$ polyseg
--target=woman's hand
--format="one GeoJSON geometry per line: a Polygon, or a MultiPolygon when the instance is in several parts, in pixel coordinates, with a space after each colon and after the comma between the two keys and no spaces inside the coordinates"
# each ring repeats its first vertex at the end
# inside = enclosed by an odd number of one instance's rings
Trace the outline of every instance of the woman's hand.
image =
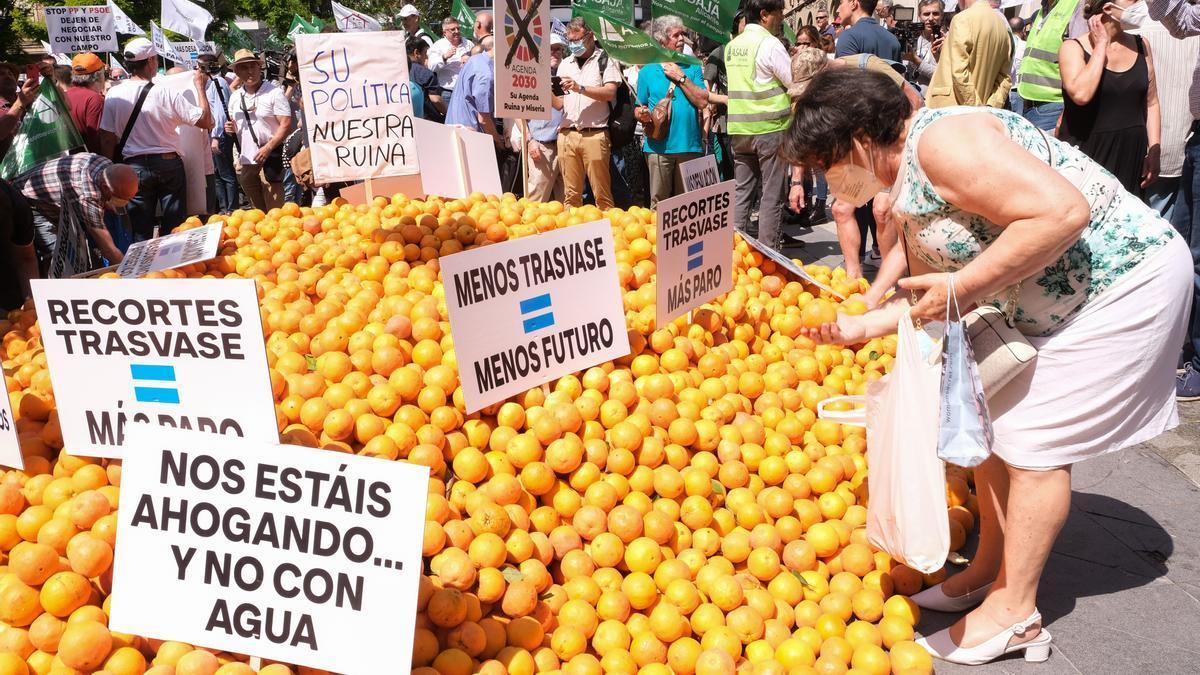
{"type": "MultiPolygon", "coordinates": [[[[909,311],[914,320],[939,321],[946,319],[949,292],[948,288],[950,275],[945,273],[932,273],[901,279],[898,283],[901,288],[919,293],[919,299],[909,311]]],[[[958,304],[960,308],[966,305],[960,297],[958,304]]]]}
{"type": "Polygon", "coordinates": [[[1147,187],[1157,179],[1160,169],[1160,146],[1156,144],[1149,149],[1146,156],[1143,164],[1142,179],[1140,185],[1143,188],[1147,187]]]}
{"type": "Polygon", "coordinates": [[[836,322],[824,324],[818,328],[801,328],[800,334],[820,344],[854,345],[866,341],[866,327],[861,316],[854,316],[846,314],[839,314],[836,322]]]}
{"type": "Polygon", "coordinates": [[[643,106],[639,106],[635,108],[634,114],[636,119],[643,124],[647,124],[651,122],[652,118],[649,108],[643,106]]]}
{"type": "Polygon", "coordinates": [[[1109,33],[1103,23],[1103,15],[1099,14],[1088,19],[1088,25],[1089,33],[1093,46],[1093,57],[1098,57],[1107,59],[1106,49],[1110,41],[1109,33]]]}

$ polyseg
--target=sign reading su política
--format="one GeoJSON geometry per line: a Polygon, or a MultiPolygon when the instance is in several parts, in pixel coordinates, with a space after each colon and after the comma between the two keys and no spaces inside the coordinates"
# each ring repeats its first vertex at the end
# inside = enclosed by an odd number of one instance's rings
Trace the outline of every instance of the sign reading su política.
{"type": "Polygon", "coordinates": [[[304,112],[315,179],[319,182],[357,181],[372,177],[416,174],[419,168],[413,125],[413,111],[404,34],[398,31],[381,32],[302,34],[295,35],[295,44],[304,96],[304,112]]]}
{"type": "Polygon", "coordinates": [[[550,0],[494,0],[494,14],[497,31],[495,43],[495,110],[498,117],[517,119],[551,120],[551,81],[549,36],[550,0]]]}
{"type": "Polygon", "coordinates": [[[114,458],[128,457],[123,452],[125,425],[136,422],[242,437],[258,442],[279,442],[255,281],[247,279],[50,279],[31,282],[66,450],[75,455],[114,458]]]}
{"type": "Polygon", "coordinates": [[[657,276],[656,281],[656,325],[661,328],[677,317],[729,290],[733,282],[733,257],[734,181],[727,181],[659,201],[656,207],[657,276]]]}
{"type": "Polygon", "coordinates": [[[344,673],[375,673],[399,670],[382,664],[410,664],[422,562],[422,547],[429,469],[415,464],[170,429],[164,430],[138,424],[129,429],[129,453],[124,461],[112,589],[111,628],[156,639],[174,640],[344,673]]]}
{"type": "Polygon", "coordinates": [[[558,377],[628,354],[629,345],[619,284],[610,222],[605,219],[442,257],[441,272],[467,412],[472,412],[558,377]]]}
{"type": "Polygon", "coordinates": [[[111,7],[104,5],[85,6],[43,6],[46,22],[48,41],[54,53],[95,52],[118,52],[118,46],[115,28],[115,18],[111,7]]]}

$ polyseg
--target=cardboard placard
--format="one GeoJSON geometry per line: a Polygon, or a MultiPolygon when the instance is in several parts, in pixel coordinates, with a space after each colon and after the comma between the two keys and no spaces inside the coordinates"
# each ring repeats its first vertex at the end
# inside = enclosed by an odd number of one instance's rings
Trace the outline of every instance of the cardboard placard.
{"type": "Polygon", "coordinates": [[[0,425],[0,465],[18,469],[24,469],[23,457],[15,424],[16,419],[7,387],[7,382],[4,376],[0,372],[0,425]]]}
{"type": "Polygon", "coordinates": [[[679,164],[679,168],[686,193],[716,184],[721,180],[716,161],[715,155],[705,155],[679,164]]]}
{"type": "Polygon", "coordinates": [[[464,198],[472,192],[497,195],[503,192],[497,164],[494,144],[490,136],[458,125],[446,125],[422,119],[413,119],[413,127],[416,131],[420,156],[422,188],[426,195],[436,195],[449,198],[464,198]]]}
{"type": "Polygon", "coordinates": [[[31,282],[66,450],[75,455],[122,459],[126,424],[136,422],[213,432],[260,442],[279,442],[255,281],[247,279],[51,279],[31,282]]]}
{"type": "Polygon", "coordinates": [[[553,379],[630,353],[610,222],[605,219],[442,257],[441,270],[467,412],[472,412],[553,379]]]}
{"type": "Polygon", "coordinates": [[[502,118],[534,120],[551,120],[551,80],[549,35],[550,31],[550,0],[494,0],[493,5],[496,29],[494,57],[495,75],[495,115],[502,118]]]}
{"type": "Polygon", "coordinates": [[[734,181],[727,181],[660,201],[656,206],[657,236],[656,325],[661,328],[677,317],[731,289],[734,275],[733,260],[734,181]]]}
{"type": "Polygon", "coordinates": [[[371,193],[368,197],[368,185],[366,181],[342,188],[338,195],[352,204],[368,204],[374,197],[383,196],[388,198],[397,193],[403,194],[412,199],[421,199],[425,197],[422,187],[421,175],[407,175],[386,177],[370,180],[371,193]]]}
{"type": "Polygon", "coordinates": [[[210,259],[215,257],[220,243],[223,223],[215,222],[199,228],[135,243],[130,246],[117,269],[118,275],[123,278],[138,278],[150,272],[167,270],[210,259]]]}
{"type": "Polygon", "coordinates": [[[122,466],[122,497],[118,518],[110,626],[115,630],[242,653],[344,673],[379,673],[382,664],[410,664],[415,625],[429,469],[425,466],[300,447],[138,425],[129,428],[129,453],[122,466]],[[162,611],[164,598],[169,598],[170,611],[162,611]]]}
{"type": "Polygon", "coordinates": [[[118,50],[114,13],[108,5],[93,5],[89,6],[43,6],[45,17],[49,43],[54,53],[101,52],[114,52],[118,50]]]}
{"type": "Polygon", "coordinates": [[[828,286],[818,281],[805,271],[802,267],[786,256],[776,251],[755,238],[739,230],[738,233],[748,244],[781,267],[785,271],[819,288],[824,290],[845,301],[846,297],[828,286]]]}
{"type": "Polygon", "coordinates": [[[417,150],[413,127],[413,112],[404,33],[399,31],[380,32],[301,34],[294,38],[304,96],[304,111],[314,174],[316,182],[357,181],[369,177],[415,174],[418,170],[417,150]]]}

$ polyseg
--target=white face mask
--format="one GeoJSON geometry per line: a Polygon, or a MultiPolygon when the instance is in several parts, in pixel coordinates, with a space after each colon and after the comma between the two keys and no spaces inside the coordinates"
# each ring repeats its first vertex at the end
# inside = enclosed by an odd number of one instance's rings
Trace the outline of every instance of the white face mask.
{"type": "MultiPolygon", "coordinates": [[[[873,167],[863,167],[855,164],[852,151],[847,162],[833,166],[826,172],[826,180],[832,195],[837,199],[845,202],[857,208],[864,206],[877,194],[887,186],[876,176],[873,167]]],[[[868,151],[871,163],[873,166],[873,151],[868,151]]]]}
{"type": "Polygon", "coordinates": [[[1118,21],[1122,28],[1128,30],[1134,30],[1142,27],[1145,22],[1149,19],[1147,6],[1144,0],[1139,1],[1123,9],[1118,21]]]}

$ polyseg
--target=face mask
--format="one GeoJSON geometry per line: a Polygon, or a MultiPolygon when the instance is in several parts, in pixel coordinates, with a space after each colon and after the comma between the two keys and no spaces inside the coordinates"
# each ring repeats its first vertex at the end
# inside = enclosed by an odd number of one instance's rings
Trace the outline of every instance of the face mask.
{"type": "MultiPolygon", "coordinates": [[[[844,201],[857,208],[862,207],[887,186],[876,176],[873,168],[862,167],[854,163],[852,153],[848,162],[831,167],[826,173],[826,179],[832,195],[839,200],[844,201]]],[[[870,152],[871,161],[873,165],[873,152],[870,152]]]]}
{"type": "Polygon", "coordinates": [[[575,57],[581,57],[587,49],[583,41],[568,41],[568,51],[575,57]]]}
{"type": "Polygon", "coordinates": [[[1130,30],[1141,28],[1148,18],[1148,11],[1146,3],[1140,0],[1139,1],[1123,9],[1122,13],[1118,21],[1123,29],[1130,30]]]}

